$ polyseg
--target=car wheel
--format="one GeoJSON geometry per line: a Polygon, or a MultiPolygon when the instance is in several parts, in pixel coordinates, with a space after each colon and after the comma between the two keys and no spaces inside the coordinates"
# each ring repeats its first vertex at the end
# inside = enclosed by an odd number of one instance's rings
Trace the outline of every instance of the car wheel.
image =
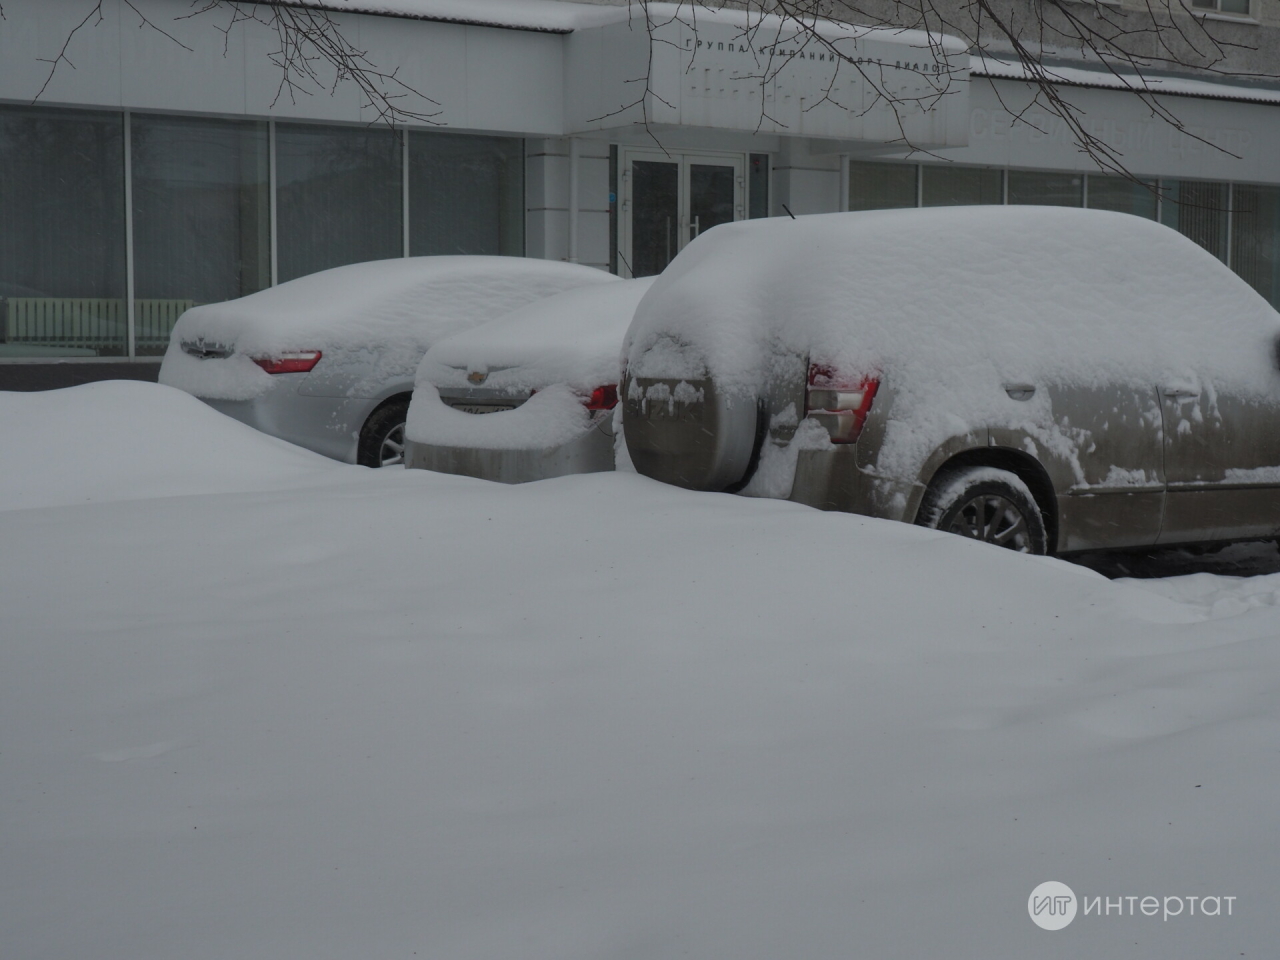
{"type": "Polygon", "coordinates": [[[986,467],[972,467],[950,471],[934,480],[925,496],[917,521],[921,525],[1025,553],[1043,555],[1048,552],[1046,528],[1042,513],[1033,496],[1022,480],[1010,471],[986,467]]]}
{"type": "Polygon", "coordinates": [[[378,408],[367,420],[361,432],[358,448],[358,464],[369,467],[385,467],[404,463],[405,441],[405,423],[407,418],[408,402],[396,401],[378,408]]]}

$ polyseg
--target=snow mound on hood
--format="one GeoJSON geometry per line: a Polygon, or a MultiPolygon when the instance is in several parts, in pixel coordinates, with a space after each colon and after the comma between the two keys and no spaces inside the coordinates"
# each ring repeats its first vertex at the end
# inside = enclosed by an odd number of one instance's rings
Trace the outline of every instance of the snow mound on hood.
{"type": "Polygon", "coordinates": [[[423,358],[417,373],[417,383],[445,387],[466,387],[468,371],[488,371],[485,387],[522,392],[561,383],[588,392],[601,385],[618,383],[621,345],[638,303],[654,282],[653,277],[574,289],[521,306],[503,318],[451,336],[435,344],[423,358]]]}
{"type": "Polygon", "coordinates": [[[372,368],[371,377],[378,381],[411,376],[424,352],[439,339],[472,325],[500,317],[518,306],[577,287],[617,282],[617,278],[594,268],[553,261],[499,256],[433,256],[376,261],[343,266],[305,276],[236,300],[200,306],[187,311],[176,324],[162,365],[160,381],[202,396],[224,399],[250,399],[268,389],[271,377],[247,361],[247,357],[276,356],[284,352],[322,350],[328,363],[349,360],[372,368]],[[201,340],[235,349],[234,363],[207,363],[184,354],[181,342],[201,340]]]}
{"type": "Polygon", "coordinates": [[[416,388],[408,415],[405,432],[408,439],[416,443],[444,446],[471,447],[481,449],[549,449],[571,442],[593,427],[593,421],[580,396],[565,384],[557,384],[539,392],[514,410],[478,415],[454,409],[444,403],[435,387],[424,384],[416,388]]]}
{"type": "Polygon", "coordinates": [[[189,394],[165,386],[133,381],[103,381],[55,391],[28,393],[0,392],[0,444],[6,452],[4,468],[0,473],[0,511],[193,494],[219,493],[282,487],[345,475],[351,468],[259,432],[217,412],[189,394]]]}
{"type": "Polygon", "coordinates": [[[906,426],[887,435],[880,462],[908,472],[944,438],[1009,419],[1002,383],[1155,386],[1208,379],[1215,387],[1249,394],[1272,393],[1278,385],[1273,357],[1280,315],[1226,266],[1176,231],[1133,215],[1055,207],[954,207],[777,218],[722,225],[696,239],[667,268],[638,307],[623,350],[629,369],[636,376],[697,376],[708,369],[727,394],[747,395],[768,379],[771,359],[783,354],[809,356],[851,376],[882,372],[897,392],[893,416],[906,426]]]}

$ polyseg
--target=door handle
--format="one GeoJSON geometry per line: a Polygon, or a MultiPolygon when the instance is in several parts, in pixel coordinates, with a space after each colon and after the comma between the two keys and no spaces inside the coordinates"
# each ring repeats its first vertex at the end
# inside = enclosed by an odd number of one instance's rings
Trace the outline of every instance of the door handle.
{"type": "Polygon", "coordinates": [[[1162,392],[1166,398],[1173,399],[1185,399],[1198,398],[1200,395],[1199,391],[1187,388],[1167,388],[1162,392]]]}

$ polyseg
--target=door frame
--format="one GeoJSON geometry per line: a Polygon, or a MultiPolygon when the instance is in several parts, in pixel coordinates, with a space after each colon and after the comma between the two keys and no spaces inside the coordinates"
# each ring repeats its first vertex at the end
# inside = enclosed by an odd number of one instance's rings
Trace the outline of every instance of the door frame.
{"type": "Polygon", "coordinates": [[[617,219],[618,276],[631,279],[632,245],[632,216],[634,208],[632,168],[632,161],[660,162],[678,165],[677,210],[677,254],[691,241],[690,206],[690,166],[704,164],[733,167],[734,173],[734,221],[746,219],[746,174],[749,156],[745,153],[702,151],[684,151],[665,153],[658,149],[622,147],[619,159],[620,215],[617,219]]]}

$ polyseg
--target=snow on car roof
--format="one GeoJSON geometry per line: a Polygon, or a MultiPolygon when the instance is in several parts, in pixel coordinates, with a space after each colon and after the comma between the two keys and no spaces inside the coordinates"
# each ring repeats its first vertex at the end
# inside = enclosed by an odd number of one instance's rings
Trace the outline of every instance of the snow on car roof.
{"type": "Polygon", "coordinates": [[[282,351],[322,349],[339,342],[375,346],[386,341],[406,339],[424,346],[466,324],[500,316],[518,305],[574,287],[616,280],[598,269],[563,262],[500,256],[434,256],[384,260],[347,265],[311,274],[236,300],[200,306],[187,311],[177,324],[173,341],[200,336],[236,347],[238,352],[256,355],[282,351]]]}
{"type": "Polygon", "coordinates": [[[618,279],[598,269],[563,262],[500,256],[433,256],[368,262],[343,266],[303,277],[236,300],[196,307],[186,312],[176,324],[162,365],[160,381],[209,398],[248,400],[268,390],[271,377],[247,359],[293,351],[322,350],[330,362],[342,358],[368,368],[366,385],[371,390],[390,380],[411,378],[422,355],[437,340],[465,327],[501,316],[520,305],[576,287],[616,283],[618,279]],[[235,356],[211,364],[183,353],[181,343],[198,340],[234,348],[235,356]]]}
{"type": "Polygon", "coordinates": [[[418,383],[428,382],[438,386],[466,386],[467,371],[482,369],[490,372],[487,388],[535,389],[558,383],[589,390],[618,380],[620,346],[638,303],[653,283],[653,277],[574,289],[521,306],[505,317],[455,334],[436,343],[425,355],[418,370],[418,383]]]}
{"type": "Polygon", "coordinates": [[[627,340],[630,364],[663,337],[689,344],[725,384],[755,383],[772,345],[818,356],[853,373],[895,363],[920,363],[933,375],[982,369],[1007,378],[1098,383],[1197,374],[1232,383],[1273,386],[1272,340],[1280,330],[1280,317],[1257,293],[1213,256],[1169,227],[1129,214],[1058,207],[996,206],[879,211],[746,221],[717,227],[700,237],[674,260],[639,307],[627,340]]]}

